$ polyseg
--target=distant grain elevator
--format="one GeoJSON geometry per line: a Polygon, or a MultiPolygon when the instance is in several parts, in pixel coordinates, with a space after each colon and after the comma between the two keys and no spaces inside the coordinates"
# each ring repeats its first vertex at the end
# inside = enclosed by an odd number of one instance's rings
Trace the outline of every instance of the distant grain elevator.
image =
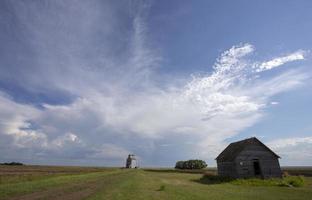
{"type": "Polygon", "coordinates": [[[279,159],[280,157],[255,137],[232,143],[225,148],[216,159],[217,163],[218,171],[218,175],[222,176],[226,176],[236,178],[244,178],[257,177],[261,178],[282,177],[282,172],[279,163],[279,159]]]}
{"type": "Polygon", "coordinates": [[[129,154],[127,159],[126,162],[126,168],[138,168],[138,163],[136,158],[134,154],[129,154]]]}

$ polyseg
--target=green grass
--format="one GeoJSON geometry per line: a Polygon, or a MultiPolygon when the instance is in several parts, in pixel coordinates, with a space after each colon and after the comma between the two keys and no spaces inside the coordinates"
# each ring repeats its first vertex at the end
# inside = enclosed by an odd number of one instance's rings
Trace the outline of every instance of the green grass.
{"type": "Polygon", "coordinates": [[[298,176],[291,176],[281,179],[264,179],[266,180],[251,178],[253,179],[237,179],[230,182],[235,185],[250,186],[273,186],[292,187],[302,187],[305,185],[305,181],[304,177],[298,176]]]}
{"type": "MultiPolygon", "coordinates": [[[[227,183],[227,182],[215,184],[204,184],[197,180],[201,179],[202,174],[183,173],[161,172],[138,170],[130,174],[127,174],[118,181],[108,187],[113,188],[107,192],[107,190],[99,191],[94,195],[88,198],[89,200],[112,199],[158,199],[229,199],[233,200],[248,199],[262,200],[267,199],[309,199],[312,194],[311,184],[300,188],[293,188],[273,186],[257,186],[227,183]]],[[[311,182],[311,178],[307,179],[311,182]]]]}
{"type": "Polygon", "coordinates": [[[214,184],[229,183],[234,185],[249,186],[273,186],[294,187],[303,187],[305,184],[305,178],[302,176],[289,176],[281,178],[261,179],[256,178],[242,179],[235,179],[227,177],[222,177],[214,175],[203,175],[203,176],[199,181],[200,183],[207,184],[214,184]]]}
{"type": "Polygon", "coordinates": [[[22,182],[9,182],[0,184],[0,199],[7,199],[13,197],[20,199],[30,199],[22,195],[34,193],[41,194],[40,199],[55,199],[61,195],[65,195],[69,194],[74,195],[77,193],[76,197],[71,196],[71,199],[85,199],[92,200],[113,199],[120,200],[133,199],[142,200],[149,199],[154,200],[165,199],[172,200],[207,199],[216,200],[220,199],[242,200],[246,199],[261,200],[292,199],[303,200],[310,199],[312,195],[312,177],[304,177],[304,184],[299,187],[279,187],[280,182],[294,185],[301,182],[301,178],[289,176],[282,181],[278,179],[266,180],[253,179],[239,180],[221,180],[215,177],[214,180],[202,180],[203,175],[199,172],[194,173],[182,171],[154,169],[150,170],[135,169],[131,170],[111,169],[97,169],[97,172],[91,171],[86,172],[82,169],[78,174],[73,174],[72,170],[68,170],[65,175],[62,170],[51,177],[46,173],[46,178],[43,176],[28,181],[23,179],[22,182]],[[59,193],[57,197],[55,193],[59,193]]]}

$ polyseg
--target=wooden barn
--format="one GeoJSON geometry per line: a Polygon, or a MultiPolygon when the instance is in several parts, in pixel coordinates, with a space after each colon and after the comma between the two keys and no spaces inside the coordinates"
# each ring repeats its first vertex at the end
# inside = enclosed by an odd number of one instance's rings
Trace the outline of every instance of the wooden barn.
{"type": "Polygon", "coordinates": [[[244,140],[232,143],[225,148],[216,159],[217,163],[218,171],[218,175],[222,176],[226,176],[236,178],[244,178],[257,177],[261,178],[282,177],[282,172],[279,163],[279,159],[280,157],[255,137],[253,137],[244,140]]]}

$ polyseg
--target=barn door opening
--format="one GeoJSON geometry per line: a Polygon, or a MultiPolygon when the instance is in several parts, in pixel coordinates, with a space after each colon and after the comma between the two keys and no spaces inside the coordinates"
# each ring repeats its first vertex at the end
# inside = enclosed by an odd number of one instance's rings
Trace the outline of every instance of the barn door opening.
{"type": "Polygon", "coordinates": [[[253,161],[254,172],[256,176],[261,176],[262,174],[261,175],[261,170],[259,160],[256,159],[254,160],[253,161]]]}

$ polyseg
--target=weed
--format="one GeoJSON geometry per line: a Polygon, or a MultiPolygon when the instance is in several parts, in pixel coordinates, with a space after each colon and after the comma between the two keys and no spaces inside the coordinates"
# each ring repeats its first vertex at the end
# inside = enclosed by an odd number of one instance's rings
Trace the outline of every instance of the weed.
{"type": "Polygon", "coordinates": [[[159,189],[157,190],[160,191],[164,191],[166,187],[164,186],[166,185],[161,185],[159,189]]]}

